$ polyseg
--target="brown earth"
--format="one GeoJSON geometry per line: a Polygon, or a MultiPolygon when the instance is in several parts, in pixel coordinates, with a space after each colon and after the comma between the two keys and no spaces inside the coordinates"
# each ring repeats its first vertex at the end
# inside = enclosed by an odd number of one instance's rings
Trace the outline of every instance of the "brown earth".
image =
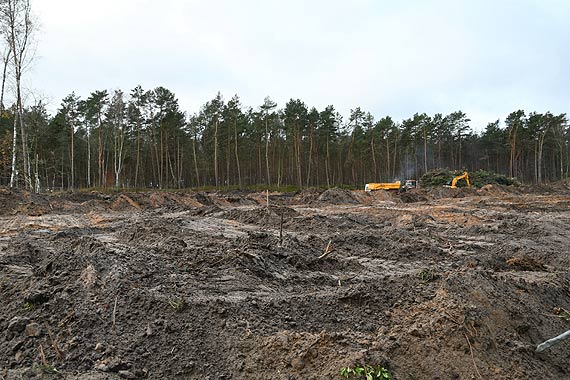
{"type": "Polygon", "coordinates": [[[533,351],[538,343],[570,329],[570,185],[567,181],[549,186],[510,189],[493,185],[478,189],[418,189],[401,195],[332,189],[325,191],[312,190],[291,194],[269,193],[269,208],[265,192],[164,192],[105,194],[81,192],[39,196],[22,191],[0,190],[0,379],[60,378],[83,379],[147,378],[161,379],[341,379],[339,368],[359,363],[385,366],[396,379],[570,379],[570,342],[564,342],[539,355],[533,351]],[[319,259],[329,245],[329,254],[319,259]]]}

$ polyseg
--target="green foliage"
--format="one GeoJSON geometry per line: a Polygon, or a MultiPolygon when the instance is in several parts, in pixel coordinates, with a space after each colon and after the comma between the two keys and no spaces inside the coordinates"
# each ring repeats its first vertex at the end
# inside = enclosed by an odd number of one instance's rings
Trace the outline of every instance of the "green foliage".
{"type": "MultiPolygon", "coordinates": [[[[508,186],[519,185],[517,181],[504,175],[484,170],[479,170],[472,172],[468,171],[471,185],[477,188],[480,188],[488,184],[495,184],[508,186]]],[[[421,177],[420,182],[421,187],[429,188],[446,186],[450,184],[454,177],[463,174],[464,170],[457,170],[437,169],[428,172],[421,177]]],[[[460,187],[466,186],[464,181],[460,181],[457,186],[460,187]]]]}
{"type": "Polygon", "coordinates": [[[169,301],[168,302],[168,303],[172,309],[176,312],[181,312],[185,309],[186,305],[185,299],[178,297],[167,300],[169,301]]]}
{"type": "Polygon", "coordinates": [[[432,271],[429,269],[422,269],[418,274],[418,276],[421,282],[426,283],[434,281],[437,277],[437,274],[436,274],[432,271]]]}
{"type": "Polygon", "coordinates": [[[392,379],[392,375],[387,369],[380,365],[375,367],[371,365],[367,364],[362,365],[358,364],[354,367],[345,367],[341,368],[340,372],[342,377],[346,379],[357,380],[388,380],[392,379]]]}
{"type": "Polygon", "coordinates": [[[35,367],[39,372],[43,374],[53,375],[57,375],[60,373],[59,372],[56,368],[51,365],[47,364],[36,364],[35,367]]]}
{"type": "Polygon", "coordinates": [[[32,302],[26,301],[23,307],[25,311],[29,312],[35,310],[36,307],[35,304],[31,303],[32,302]]]}
{"type": "Polygon", "coordinates": [[[560,317],[560,318],[566,320],[564,321],[570,322],[570,311],[567,310],[561,307],[557,307],[554,309],[554,313],[560,317]]]}

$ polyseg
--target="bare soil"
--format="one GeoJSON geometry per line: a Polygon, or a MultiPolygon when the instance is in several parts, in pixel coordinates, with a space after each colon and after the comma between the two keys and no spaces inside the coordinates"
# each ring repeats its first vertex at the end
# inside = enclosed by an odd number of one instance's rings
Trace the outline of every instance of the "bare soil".
{"type": "Polygon", "coordinates": [[[131,378],[166,379],[340,379],[339,368],[359,363],[386,366],[396,379],[570,379],[570,341],[538,354],[534,352],[536,345],[570,328],[570,183],[564,182],[548,186],[520,188],[487,186],[482,189],[418,189],[401,195],[335,189],[287,194],[268,194],[251,192],[163,192],[107,194],[78,192],[44,196],[0,188],[0,379],[102,379],[131,378]],[[330,253],[319,260],[328,245],[330,253]]]}

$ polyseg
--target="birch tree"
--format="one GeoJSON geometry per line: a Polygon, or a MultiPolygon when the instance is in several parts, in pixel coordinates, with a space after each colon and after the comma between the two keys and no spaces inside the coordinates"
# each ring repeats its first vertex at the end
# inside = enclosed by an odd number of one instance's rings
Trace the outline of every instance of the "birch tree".
{"type": "Polygon", "coordinates": [[[118,188],[120,184],[120,176],[123,169],[124,156],[125,136],[124,126],[126,105],[123,99],[123,92],[120,90],[116,90],[114,94],[108,108],[107,118],[112,129],[113,145],[113,164],[115,180],[115,187],[118,188]]]}
{"type": "Polygon", "coordinates": [[[15,82],[16,108],[13,133],[14,137],[12,168],[12,173],[10,183],[11,187],[15,186],[15,182],[17,174],[16,150],[17,132],[18,126],[20,130],[20,140],[22,144],[22,150],[21,154],[23,162],[24,182],[27,189],[32,189],[31,171],[30,158],[27,139],[27,134],[23,118],[23,105],[21,85],[22,75],[25,68],[31,59],[30,44],[34,28],[31,18],[31,7],[30,0],[3,0],[0,4],[0,27],[6,41],[10,53],[11,59],[13,78],[15,82]]]}
{"type": "Polygon", "coordinates": [[[264,100],[264,104],[260,107],[264,117],[265,127],[265,153],[266,169],[266,173],[267,185],[271,186],[270,166],[269,161],[269,149],[270,139],[269,122],[270,112],[278,105],[269,98],[271,97],[266,97],[264,100]]]}

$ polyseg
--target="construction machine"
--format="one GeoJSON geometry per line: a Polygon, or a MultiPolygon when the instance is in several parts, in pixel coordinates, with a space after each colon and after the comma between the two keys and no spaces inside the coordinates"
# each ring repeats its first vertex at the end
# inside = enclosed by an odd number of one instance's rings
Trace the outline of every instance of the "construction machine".
{"type": "Polygon", "coordinates": [[[470,181],[469,177],[468,172],[464,172],[462,175],[456,176],[456,177],[452,179],[451,184],[450,186],[445,186],[448,187],[453,188],[457,188],[457,182],[462,179],[465,179],[467,187],[470,187],[470,181]]]}
{"type": "Polygon", "coordinates": [[[388,191],[391,190],[395,190],[399,192],[404,192],[410,189],[413,189],[417,187],[417,183],[416,180],[407,180],[402,183],[401,181],[397,181],[389,183],[367,183],[365,186],[365,191],[369,191],[384,190],[388,191]]]}

